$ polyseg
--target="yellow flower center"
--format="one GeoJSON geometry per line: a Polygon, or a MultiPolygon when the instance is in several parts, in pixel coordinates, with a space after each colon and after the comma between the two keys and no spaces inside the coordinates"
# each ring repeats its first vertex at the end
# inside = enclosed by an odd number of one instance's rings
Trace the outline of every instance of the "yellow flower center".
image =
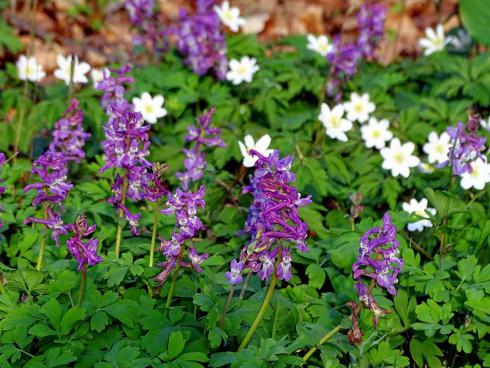
{"type": "Polygon", "coordinates": [[[439,154],[444,154],[445,152],[445,147],[441,144],[437,144],[435,147],[435,151],[439,154]]]}
{"type": "Polygon", "coordinates": [[[380,138],[381,136],[381,132],[378,130],[373,130],[372,133],[372,138],[380,138]]]}
{"type": "Polygon", "coordinates": [[[233,16],[230,10],[223,12],[223,16],[224,20],[228,21],[229,22],[233,20],[233,16]]]}
{"type": "Polygon", "coordinates": [[[395,162],[399,163],[397,164],[402,164],[404,162],[405,158],[405,157],[402,152],[398,152],[396,153],[395,153],[393,158],[395,162]]]}
{"type": "Polygon", "coordinates": [[[359,113],[363,111],[363,107],[362,103],[355,103],[353,107],[356,112],[359,113]]]}
{"type": "Polygon", "coordinates": [[[246,74],[247,70],[247,68],[245,66],[241,65],[239,65],[236,70],[237,74],[242,75],[246,74]]]}
{"type": "Polygon", "coordinates": [[[330,120],[330,123],[332,127],[336,129],[340,128],[341,124],[341,120],[340,118],[336,116],[332,116],[330,120]]]}
{"type": "Polygon", "coordinates": [[[144,107],[144,111],[148,114],[152,114],[154,111],[154,109],[152,105],[148,104],[147,103],[144,107]]]}

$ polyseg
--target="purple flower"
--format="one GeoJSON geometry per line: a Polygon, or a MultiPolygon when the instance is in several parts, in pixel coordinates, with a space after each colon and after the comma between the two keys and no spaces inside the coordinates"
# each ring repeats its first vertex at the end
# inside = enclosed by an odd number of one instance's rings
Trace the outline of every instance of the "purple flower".
{"type": "Polygon", "coordinates": [[[327,54],[327,59],[330,65],[330,73],[326,89],[327,95],[333,98],[338,102],[341,100],[345,83],[357,72],[358,64],[363,57],[368,58],[374,57],[376,45],[382,37],[384,32],[384,22],[386,10],[383,4],[373,4],[371,5],[363,5],[360,10],[358,16],[359,30],[360,28],[358,39],[356,43],[350,43],[342,44],[340,35],[335,37],[332,51],[327,54]]]}
{"type": "Polygon", "coordinates": [[[215,75],[222,80],[225,78],[228,66],[226,43],[219,18],[213,9],[214,0],[196,0],[197,8],[195,14],[191,15],[185,10],[181,9],[179,17],[179,24],[171,28],[169,32],[176,36],[177,42],[176,46],[180,53],[184,55],[186,64],[198,75],[205,75],[209,70],[213,70],[215,75]]]}
{"type": "Polygon", "coordinates": [[[206,254],[199,255],[196,250],[194,246],[189,247],[188,255],[191,262],[189,266],[197,272],[202,272],[202,269],[200,265],[210,256],[206,254]]]}
{"type": "Polygon", "coordinates": [[[211,108],[205,113],[198,117],[198,125],[188,127],[188,133],[185,139],[188,142],[193,142],[194,144],[192,149],[183,149],[186,156],[184,163],[185,171],[176,173],[176,177],[180,180],[184,189],[187,190],[191,182],[199,180],[202,177],[203,171],[206,167],[205,155],[203,151],[202,151],[204,147],[216,147],[214,146],[224,147],[225,145],[221,137],[221,129],[212,127],[211,124],[212,118],[215,112],[215,108],[211,108]]]}
{"type": "Polygon", "coordinates": [[[225,275],[229,282],[233,285],[235,285],[241,282],[243,278],[241,273],[243,269],[243,263],[241,262],[237,262],[234,258],[231,262],[230,267],[230,271],[225,273],[225,275]]]}
{"type": "Polygon", "coordinates": [[[67,110],[64,113],[62,118],[56,122],[53,134],[54,139],[49,146],[50,151],[63,153],[67,161],[74,161],[78,163],[85,157],[85,153],[83,149],[85,142],[90,136],[90,134],[85,132],[82,125],[84,115],[79,107],[79,103],[76,99],[72,99],[71,103],[67,110]]]}
{"type": "Polygon", "coordinates": [[[52,231],[51,236],[55,243],[58,248],[59,246],[59,237],[66,234],[67,232],[66,226],[65,226],[59,213],[55,213],[49,206],[46,211],[47,215],[47,218],[43,219],[32,217],[28,217],[24,222],[24,224],[35,223],[41,224],[45,226],[52,231]]]}
{"type": "Polygon", "coordinates": [[[131,70],[131,66],[125,65],[118,69],[112,69],[109,75],[104,74],[104,78],[98,82],[96,88],[104,92],[101,101],[102,105],[105,109],[108,116],[113,107],[116,107],[122,110],[133,110],[132,105],[124,98],[125,89],[124,84],[129,84],[134,82],[134,78],[126,76],[131,70]]]}
{"type": "Polygon", "coordinates": [[[262,280],[269,279],[275,270],[277,277],[282,280],[288,281],[292,278],[291,268],[292,256],[290,251],[287,247],[288,243],[294,244],[300,252],[306,252],[308,249],[305,241],[308,234],[308,226],[300,220],[298,208],[312,203],[309,197],[303,198],[292,184],[297,179],[291,171],[292,157],[279,158],[279,151],[275,150],[267,158],[252,149],[251,154],[259,158],[255,165],[255,171],[249,186],[244,187],[243,192],[252,194],[253,202],[250,207],[245,229],[252,239],[242,250],[240,257],[240,263],[242,267],[258,274],[262,280]]]}
{"type": "Polygon", "coordinates": [[[353,277],[356,282],[355,287],[358,293],[359,298],[367,308],[371,309],[374,313],[376,324],[379,317],[386,312],[378,306],[371,293],[371,289],[374,282],[379,286],[385,289],[392,295],[396,295],[396,290],[395,285],[398,281],[397,277],[403,266],[403,262],[399,255],[399,244],[396,238],[397,227],[391,222],[391,216],[386,212],[383,218],[383,222],[382,227],[375,227],[369,230],[361,236],[360,241],[359,255],[357,260],[353,265],[353,277]],[[369,288],[363,283],[363,277],[373,280],[369,288]]]}
{"type": "Polygon", "coordinates": [[[67,247],[70,253],[74,256],[78,263],[78,271],[82,270],[87,265],[95,265],[101,262],[102,258],[97,254],[98,244],[98,239],[93,239],[93,238],[83,241],[83,238],[86,238],[96,230],[96,225],[88,226],[85,215],[79,216],[74,224],[66,225],[66,230],[72,232],[73,236],[67,240],[67,247]]]}
{"type": "Polygon", "coordinates": [[[167,43],[165,39],[165,31],[163,26],[157,17],[155,11],[154,13],[155,4],[154,0],[125,0],[124,3],[129,16],[130,20],[137,29],[138,34],[134,39],[134,43],[137,45],[146,45],[154,52],[163,52],[167,47],[167,43]]]}
{"type": "Polygon", "coordinates": [[[38,192],[32,203],[33,207],[44,202],[59,204],[65,199],[69,191],[72,189],[73,185],[67,181],[68,170],[66,164],[67,163],[65,154],[48,150],[36,160],[34,160],[32,173],[38,175],[41,182],[27,185],[24,189],[24,192],[34,189],[38,192]]]}
{"type": "Polygon", "coordinates": [[[374,58],[377,45],[384,35],[384,24],[386,16],[386,8],[384,4],[363,4],[360,9],[357,18],[359,29],[359,34],[357,42],[357,45],[360,50],[362,57],[369,59],[374,58]]]}
{"type": "Polygon", "coordinates": [[[451,146],[449,150],[449,160],[441,164],[440,166],[452,165],[453,175],[461,175],[465,173],[472,173],[472,168],[471,163],[478,158],[485,160],[485,159],[482,153],[485,149],[486,138],[478,135],[478,130],[481,119],[477,113],[469,116],[466,126],[464,126],[462,122],[458,122],[456,128],[452,127],[447,127],[447,132],[451,138],[451,146]]]}

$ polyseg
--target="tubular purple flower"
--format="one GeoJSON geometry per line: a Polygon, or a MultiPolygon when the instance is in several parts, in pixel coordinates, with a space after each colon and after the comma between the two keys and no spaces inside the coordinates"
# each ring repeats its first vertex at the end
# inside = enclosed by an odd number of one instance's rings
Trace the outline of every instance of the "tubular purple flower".
{"type": "Polygon", "coordinates": [[[69,191],[72,189],[73,185],[67,181],[68,170],[66,164],[67,163],[65,155],[59,152],[55,152],[48,150],[36,160],[34,160],[32,173],[38,175],[41,181],[37,183],[27,185],[24,189],[24,192],[34,189],[38,192],[32,203],[33,207],[44,202],[49,202],[55,204],[60,204],[66,197],[69,191]]]}
{"type": "Polygon", "coordinates": [[[361,236],[360,241],[359,255],[357,260],[353,265],[353,278],[356,282],[355,287],[358,293],[359,299],[363,302],[366,307],[374,312],[375,323],[377,324],[378,317],[384,315],[385,311],[378,306],[370,292],[375,284],[385,289],[392,295],[396,295],[396,290],[395,285],[398,281],[397,277],[403,266],[403,260],[398,256],[399,252],[398,248],[399,244],[396,238],[397,227],[391,222],[390,214],[384,213],[382,227],[375,227],[369,230],[361,236]],[[372,280],[368,288],[363,282],[363,277],[372,280]]]}
{"type": "Polygon", "coordinates": [[[478,114],[473,114],[469,116],[466,126],[462,122],[458,122],[456,128],[452,127],[447,127],[447,132],[451,138],[450,142],[451,146],[449,150],[449,160],[441,164],[440,167],[448,165],[452,165],[453,175],[461,175],[467,172],[471,173],[473,169],[472,168],[471,163],[478,158],[485,160],[485,158],[482,153],[485,149],[486,138],[478,135],[478,131],[481,119],[478,114]]]}
{"type": "Polygon", "coordinates": [[[86,141],[91,135],[84,131],[82,124],[84,116],[82,111],[79,107],[79,103],[76,99],[72,99],[69,107],[64,113],[62,118],[56,122],[54,131],[53,132],[53,140],[49,147],[50,151],[63,153],[67,161],[73,161],[78,163],[85,157],[85,153],[83,147],[86,141]]]}
{"type": "MultiPolygon", "coordinates": [[[[275,263],[277,263],[276,274],[279,279],[288,281],[292,278],[291,268],[292,256],[287,246],[288,242],[294,244],[300,252],[308,251],[305,240],[308,234],[308,226],[300,220],[298,208],[311,203],[310,197],[302,198],[295,187],[291,184],[296,180],[295,175],[291,171],[292,157],[288,156],[281,159],[277,150],[273,151],[267,158],[257,152],[252,150],[250,154],[260,157],[255,165],[255,171],[249,186],[244,187],[243,192],[252,194],[253,202],[250,207],[245,229],[251,238],[250,243],[243,248],[240,257],[240,262],[242,269],[247,269],[251,272],[257,273],[262,280],[270,278],[274,271],[275,263]],[[280,253],[280,258],[275,262],[280,253]]],[[[237,269],[236,262],[232,266],[228,279],[233,283],[239,279],[237,274],[232,271],[237,269]]]]}
{"type": "Polygon", "coordinates": [[[58,248],[59,246],[59,237],[66,234],[67,232],[66,226],[65,226],[59,213],[55,213],[49,206],[47,209],[47,219],[41,219],[33,217],[27,217],[23,224],[35,223],[44,225],[47,229],[52,230],[51,236],[55,243],[58,248]]]}
{"type": "Polygon", "coordinates": [[[233,285],[235,285],[241,282],[243,278],[242,276],[243,264],[242,262],[237,262],[234,258],[231,262],[230,267],[230,271],[225,273],[225,275],[229,282],[233,285]]]}
{"type": "Polygon", "coordinates": [[[386,8],[384,4],[378,3],[380,4],[363,4],[360,9],[357,18],[359,29],[359,34],[357,42],[357,45],[360,50],[362,57],[369,59],[374,58],[377,45],[384,35],[384,24],[386,16],[386,8]]]}
{"type": "Polygon", "coordinates": [[[178,25],[169,29],[170,33],[176,36],[177,42],[176,46],[180,53],[184,55],[186,64],[198,75],[203,75],[212,70],[217,77],[221,80],[225,78],[228,66],[227,51],[224,34],[222,30],[221,23],[218,16],[213,9],[214,0],[196,0],[196,13],[190,16],[187,11],[181,8],[178,25]]]}
{"type": "Polygon", "coordinates": [[[134,39],[134,43],[137,45],[146,45],[154,52],[162,52],[166,50],[167,44],[165,37],[166,33],[164,27],[158,19],[154,10],[155,6],[155,0],[125,0],[124,3],[129,16],[130,20],[136,28],[139,34],[134,39]]]}
{"type": "Polygon", "coordinates": [[[66,225],[66,230],[72,232],[73,236],[66,241],[67,248],[72,255],[74,256],[78,263],[78,271],[81,271],[85,265],[95,265],[101,262],[102,258],[97,254],[98,244],[98,239],[93,239],[93,238],[83,241],[83,238],[89,237],[96,229],[96,225],[88,226],[85,215],[79,216],[74,224],[66,225]]]}

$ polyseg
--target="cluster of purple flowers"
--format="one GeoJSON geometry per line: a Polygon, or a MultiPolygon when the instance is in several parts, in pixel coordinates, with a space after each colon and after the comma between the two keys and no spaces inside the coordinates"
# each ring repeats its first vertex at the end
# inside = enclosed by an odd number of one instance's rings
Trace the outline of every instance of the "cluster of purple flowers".
{"type": "Polygon", "coordinates": [[[98,239],[91,238],[85,241],[83,239],[94,233],[96,229],[96,225],[88,225],[85,215],[81,215],[77,219],[74,224],[66,225],[65,230],[73,233],[73,236],[67,240],[67,247],[69,252],[74,256],[78,263],[78,269],[79,271],[83,269],[88,265],[95,265],[101,262],[102,258],[97,254],[98,244],[98,239]]]}
{"type": "Polygon", "coordinates": [[[62,203],[66,198],[73,185],[68,181],[67,177],[68,173],[67,162],[64,154],[60,152],[56,152],[49,150],[34,161],[32,173],[38,176],[41,181],[36,183],[30,184],[24,188],[24,192],[31,190],[37,190],[37,194],[32,203],[33,207],[43,203],[45,207],[45,218],[28,217],[24,223],[27,224],[32,222],[42,224],[52,231],[52,237],[58,247],[59,245],[59,236],[66,233],[63,226],[63,222],[60,214],[63,207],[62,203]]]}
{"type": "Polygon", "coordinates": [[[330,65],[330,74],[326,89],[327,95],[339,102],[342,97],[342,87],[357,71],[358,63],[362,58],[366,58],[370,59],[374,57],[376,46],[383,36],[384,32],[384,23],[386,15],[386,7],[382,4],[363,4],[358,12],[359,35],[356,43],[342,43],[340,34],[334,40],[334,46],[331,52],[327,54],[327,59],[330,65]]]}
{"type": "Polygon", "coordinates": [[[306,223],[302,222],[299,216],[298,208],[311,203],[310,196],[303,198],[292,184],[296,179],[291,170],[292,157],[288,156],[281,159],[277,150],[266,157],[253,150],[250,153],[259,157],[254,175],[248,186],[242,191],[253,194],[253,202],[250,207],[245,230],[251,237],[251,242],[244,247],[240,255],[239,261],[233,260],[230,269],[226,276],[231,284],[238,284],[242,279],[242,271],[246,269],[257,273],[262,280],[267,279],[275,272],[277,277],[281,280],[289,281],[292,277],[291,268],[292,256],[290,251],[285,245],[286,241],[294,243],[300,252],[308,251],[305,241],[308,234],[308,227],[306,223]]]}
{"type": "Polygon", "coordinates": [[[154,10],[155,6],[155,0],[125,0],[124,3],[131,22],[138,29],[138,34],[134,39],[134,43],[137,45],[147,45],[153,52],[161,52],[165,50],[167,46],[165,38],[165,32],[164,28],[157,18],[156,14],[154,10]]]}
{"type": "Polygon", "coordinates": [[[196,0],[196,12],[191,15],[185,9],[181,9],[179,17],[179,24],[169,30],[176,38],[176,45],[180,53],[185,56],[185,62],[197,75],[204,75],[211,69],[217,77],[222,80],[225,78],[228,66],[227,51],[224,35],[219,18],[213,9],[214,0],[196,0]]]}
{"type": "Polygon", "coordinates": [[[91,135],[84,131],[82,124],[84,116],[79,106],[78,100],[72,99],[70,105],[61,119],[56,122],[53,134],[53,140],[48,149],[54,152],[63,152],[67,161],[73,161],[78,163],[85,157],[85,153],[83,147],[86,141],[91,135]]]}
{"type": "Polygon", "coordinates": [[[440,165],[443,166],[451,164],[454,175],[461,175],[467,172],[471,173],[473,171],[471,164],[475,159],[479,158],[485,161],[485,159],[482,153],[485,148],[486,138],[478,135],[478,131],[481,119],[477,113],[469,116],[466,126],[462,122],[458,122],[457,127],[448,127],[447,132],[451,138],[451,146],[449,150],[449,160],[440,165]]]}
{"type": "Polygon", "coordinates": [[[190,190],[190,183],[198,180],[202,177],[202,173],[206,166],[205,156],[203,150],[206,147],[224,146],[220,129],[214,127],[210,124],[216,109],[212,108],[198,117],[198,126],[189,126],[187,135],[184,139],[188,142],[193,142],[193,149],[183,149],[186,156],[184,163],[185,171],[175,174],[181,182],[181,188],[177,188],[174,194],[169,193],[165,209],[160,212],[166,215],[174,214],[176,218],[176,227],[170,240],[161,240],[160,249],[166,257],[166,261],[160,264],[163,269],[156,279],[161,283],[165,281],[175,267],[180,266],[192,268],[197,272],[201,272],[200,264],[208,258],[208,254],[199,255],[194,247],[190,246],[188,252],[189,263],[183,260],[185,242],[197,236],[200,231],[205,230],[205,226],[197,215],[198,209],[205,209],[204,197],[205,193],[205,188],[202,184],[195,193],[190,190]]]}
{"type": "Polygon", "coordinates": [[[190,183],[198,180],[202,177],[203,171],[206,167],[205,155],[203,151],[204,147],[216,147],[214,146],[224,147],[225,145],[221,137],[221,130],[211,126],[211,121],[216,109],[212,108],[198,118],[198,125],[188,127],[188,133],[184,139],[188,142],[193,142],[194,144],[191,149],[184,149],[184,153],[186,157],[184,161],[184,171],[176,173],[176,177],[180,180],[183,189],[188,190],[190,183]]]}
{"type": "Polygon", "coordinates": [[[375,301],[372,293],[372,289],[376,284],[385,289],[392,295],[396,295],[397,292],[395,286],[398,281],[397,277],[403,266],[403,262],[399,255],[399,243],[396,239],[397,228],[392,222],[389,213],[384,213],[382,227],[375,227],[364,233],[360,239],[359,255],[357,260],[353,265],[353,278],[356,282],[355,286],[360,300],[369,309],[373,311],[375,324],[378,324],[378,318],[387,312],[379,307],[375,301]],[[371,279],[369,287],[362,281],[363,277],[371,279]]]}
{"type": "MultiPolygon", "coordinates": [[[[0,152],[0,170],[7,161],[6,157],[4,153],[0,152]]],[[[6,189],[4,186],[0,186],[0,195],[1,197],[4,193],[6,189]]],[[[0,218],[0,228],[3,227],[3,224],[0,218]]],[[[3,210],[1,206],[0,207],[0,214],[2,210],[3,210]]],[[[1,180],[0,182],[2,182],[1,180]]]]}
{"type": "Polygon", "coordinates": [[[126,198],[136,201],[146,199],[146,190],[148,183],[149,175],[148,170],[153,166],[146,158],[149,153],[150,142],[148,133],[150,126],[144,122],[141,113],[135,112],[132,104],[128,103],[124,97],[124,83],[134,81],[124,75],[131,69],[126,66],[114,72],[114,76],[108,75],[98,83],[97,88],[104,91],[102,103],[105,108],[109,118],[104,128],[106,138],[103,143],[105,165],[99,170],[102,172],[110,168],[123,169],[123,175],[118,174],[112,186],[113,195],[109,200],[125,217],[129,224],[133,234],[138,234],[138,222],[141,215],[131,213],[125,204],[126,198]]]}

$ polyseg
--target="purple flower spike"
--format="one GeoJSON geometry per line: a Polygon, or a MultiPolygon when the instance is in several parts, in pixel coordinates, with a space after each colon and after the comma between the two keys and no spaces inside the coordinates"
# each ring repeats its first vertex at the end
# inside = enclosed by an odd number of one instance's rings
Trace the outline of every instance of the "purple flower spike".
{"type": "Polygon", "coordinates": [[[139,34],[134,39],[134,43],[137,45],[146,45],[154,52],[162,52],[166,50],[167,44],[165,37],[166,33],[154,10],[155,6],[155,0],[125,0],[124,3],[129,16],[130,20],[136,28],[139,34]]]}
{"type": "Polygon", "coordinates": [[[36,160],[33,163],[34,167],[31,173],[38,175],[42,182],[27,185],[24,189],[24,192],[34,189],[38,192],[37,196],[33,200],[32,205],[35,206],[41,203],[46,202],[56,204],[60,204],[66,197],[69,191],[72,189],[73,185],[67,181],[68,169],[66,165],[66,156],[62,153],[48,150],[36,160]]]}
{"type": "Polygon", "coordinates": [[[102,258],[97,254],[98,244],[98,239],[94,239],[92,238],[84,242],[83,239],[91,235],[96,229],[95,225],[88,226],[85,215],[83,215],[78,217],[75,223],[66,226],[66,230],[72,232],[73,236],[67,240],[67,247],[70,253],[74,256],[78,263],[78,271],[82,270],[87,265],[95,265],[101,262],[102,258]]]}
{"type": "Polygon", "coordinates": [[[79,107],[79,103],[76,99],[72,99],[71,104],[65,112],[60,120],[56,122],[53,134],[54,139],[50,145],[49,150],[63,153],[67,161],[73,161],[78,163],[85,157],[85,153],[83,147],[86,141],[91,135],[85,132],[82,125],[84,115],[83,114],[79,107]]]}
{"type": "Polygon", "coordinates": [[[180,53],[184,55],[186,64],[198,75],[203,75],[212,70],[217,77],[221,80],[225,78],[228,66],[227,51],[224,35],[219,18],[213,8],[214,4],[214,0],[197,0],[197,8],[195,14],[191,15],[185,10],[181,9],[179,17],[179,24],[170,29],[170,33],[176,36],[177,42],[177,48],[180,53]]]}
{"type": "MultiPolygon", "coordinates": [[[[300,252],[308,251],[305,240],[308,234],[308,226],[300,220],[298,208],[312,203],[310,197],[302,198],[300,194],[292,184],[297,179],[291,169],[292,157],[279,158],[279,151],[275,150],[267,157],[253,150],[249,153],[258,157],[255,167],[255,172],[248,186],[244,187],[243,192],[252,194],[253,199],[245,227],[245,232],[249,234],[251,238],[250,242],[242,249],[240,256],[240,270],[247,269],[258,274],[262,280],[268,280],[275,270],[277,278],[288,282],[292,277],[291,266],[292,258],[291,253],[287,246],[291,244],[295,245],[300,252]]],[[[228,280],[233,283],[237,276],[232,277],[237,264],[232,262],[231,270],[227,275],[228,280]]]]}
{"type": "Polygon", "coordinates": [[[363,4],[360,9],[357,18],[359,26],[359,34],[357,44],[363,57],[369,59],[374,58],[377,45],[384,35],[384,24],[386,16],[386,7],[382,4],[370,4],[372,5],[363,4]]]}
{"type": "Polygon", "coordinates": [[[372,286],[375,284],[385,289],[392,295],[396,295],[397,292],[395,286],[398,281],[397,277],[403,266],[403,262],[399,255],[399,244],[396,238],[397,227],[391,222],[391,216],[386,212],[383,218],[383,223],[381,227],[375,227],[369,230],[361,236],[360,241],[359,256],[357,260],[353,265],[353,277],[356,282],[355,287],[358,293],[359,298],[364,304],[368,308],[374,312],[375,321],[376,325],[379,317],[385,314],[385,311],[377,305],[371,293],[372,286]],[[371,284],[369,288],[362,282],[363,277],[371,279],[371,284]]]}
{"type": "Polygon", "coordinates": [[[449,160],[441,164],[440,166],[445,166],[449,164],[452,166],[453,174],[459,176],[465,173],[472,173],[472,168],[471,163],[478,158],[479,158],[485,161],[485,158],[482,153],[485,149],[486,138],[478,135],[478,129],[480,125],[481,117],[477,114],[469,116],[467,124],[464,126],[462,122],[458,122],[456,128],[452,127],[447,127],[447,132],[451,138],[449,153],[449,160]]]}
{"type": "Polygon", "coordinates": [[[181,181],[183,189],[187,190],[189,187],[191,182],[199,180],[203,176],[203,171],[206,167],[205,155],[203,151],[203,147],[216,147],[214,146],[224,147],[225,145],[221,137],[221,130],[211,126],[211,121],[216,109],[212,108],[199,117],[197,126],[190,126],[185,140],[194,144],[192,149],[183,149],[186,156],[184,163],[185,171],[176,173],[176,177],[181,181]]]}
{"type": "Polygon", "coordinates": [[[243,269],[243,265],[241,262],[237,262],[235,259],[231,261],[230,270],[229,272],[226,272],[225,276],[232,285],[235,285],[241,282],[243,278],[241,273],[243,269]]]}

